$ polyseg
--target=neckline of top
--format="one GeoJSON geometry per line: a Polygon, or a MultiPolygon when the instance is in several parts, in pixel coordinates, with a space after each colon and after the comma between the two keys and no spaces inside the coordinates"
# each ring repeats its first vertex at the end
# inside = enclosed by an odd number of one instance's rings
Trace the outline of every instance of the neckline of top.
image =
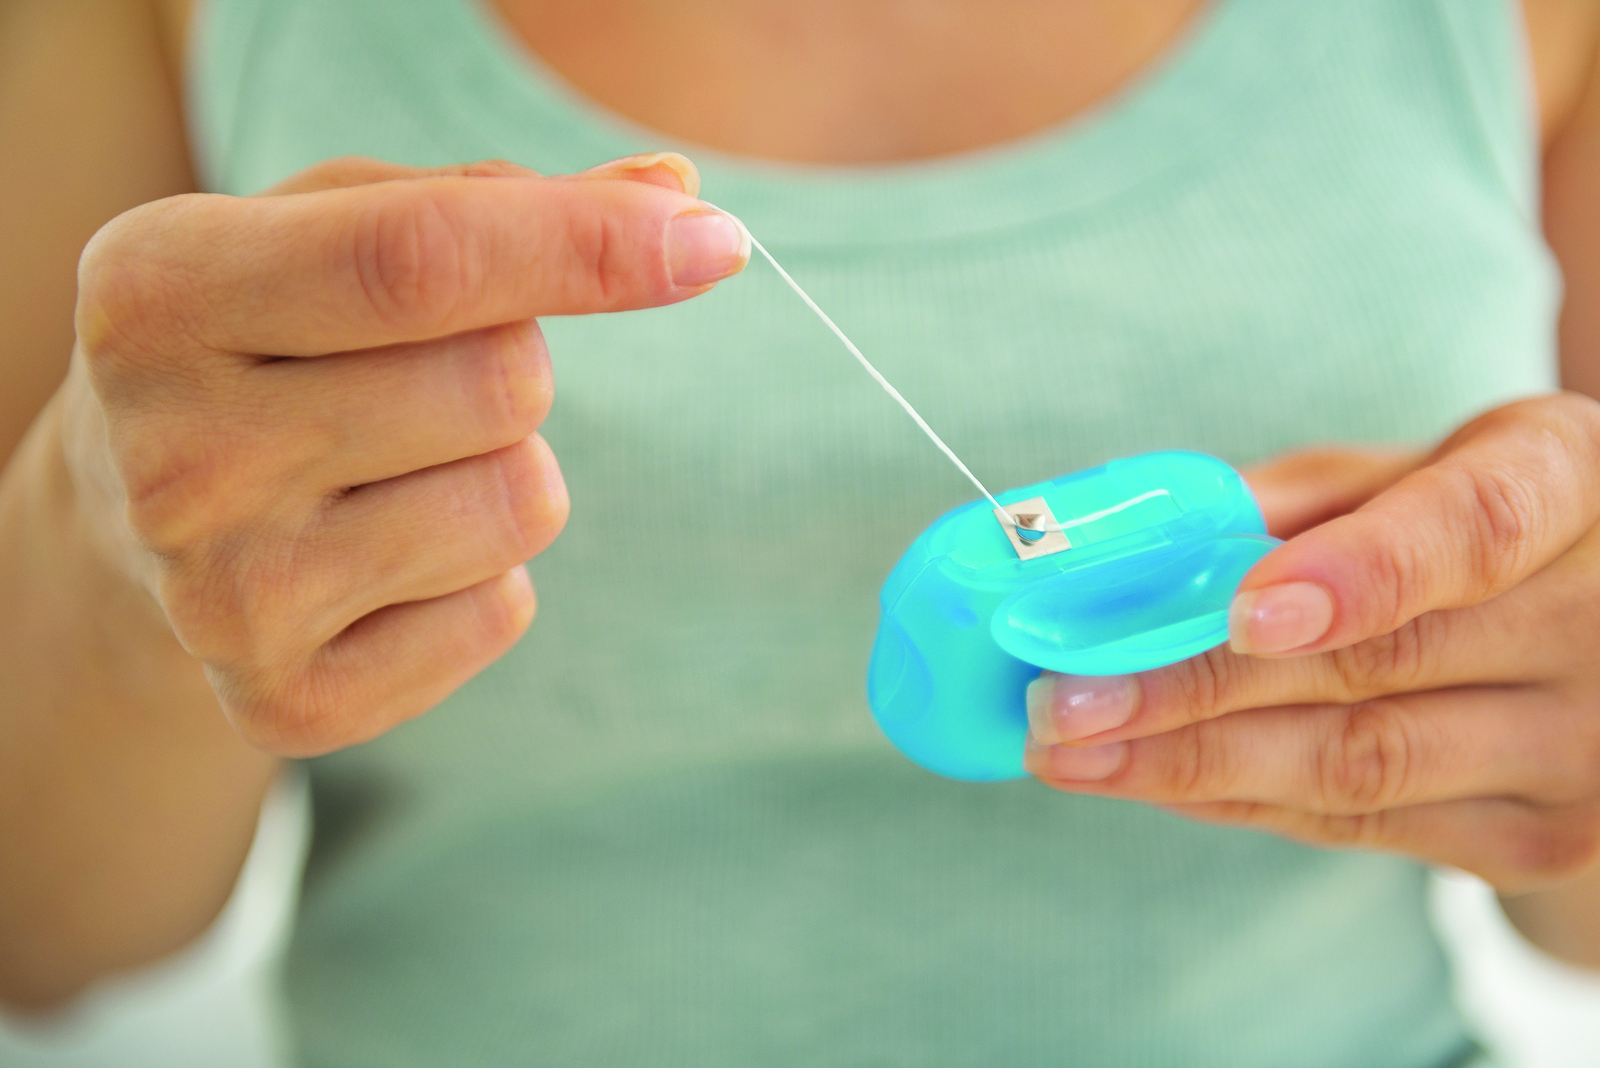
{"type": "Polygon", "coordinates": [[[575,89],[514,36],[486,0],[444,0],[466,49],[451,58],[435,47],[420,52],[451,68],[427,84],[451,86],[468,97],[454,114],[496,145],[506,143],[506,131],[536,126],[594,163],[639,152],[673,149],[692,157],[702,172],[704,195],[742,218],[767,244],[791,249],[913,243],[991,235],[1093,210],[1222,157],[1301,83],[1263,84],[1263,68],[1304,70],[1316,40],[1292,15],[1300,5],[1273,0],[1214,0],[1158,59],[1101,102],[1064,122],[1017,141],[929,159],[871,165],[818,165],[765,160],[684,144],[616,114],[575,89]]]}

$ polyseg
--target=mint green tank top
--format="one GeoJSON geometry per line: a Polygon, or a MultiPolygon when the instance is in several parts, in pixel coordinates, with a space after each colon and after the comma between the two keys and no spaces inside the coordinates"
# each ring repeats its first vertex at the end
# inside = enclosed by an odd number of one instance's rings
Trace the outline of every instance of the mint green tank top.
{"type": "MultiPolygon", "coordinates": [[[[914,535],[973,492],[760,261],[704,298],[662,310],[546,321],[559,392],[545,431],[563,464],[573,504],[569,528],[532,566],[541,614],[517,648],[430,714],[368,744],[312,762],[317,833],[286,978],[300,1058],[307,1066],[1110,1066],[1442,1068],[1475,1057],[1424,909],[1425,869],[1397,857],[1315,850],[1249,831],[1197,826],[1133,803],[1065,796],[1030,781],[982,786],[942,780],[910,764],[875,730],[863,694],[879,585],[914,535]]],[[[1092,114],[1017,144],[908,166],[820,167],[765,164],[693,149],[709,199],[739,214],[993,488],[1026,484],[1136,451],[1189,447],[1242,464],[1312,441],[1425,442],[1486,407],[1553,387],[1557,274],[1535,228],[1537,160],[1516,11],[1497,0],[1220,0],[1153,70],[1092,114]]],[[[521,51],[474,0],[211,0],[200,32],[192,97],[202,169],[212,189],[246,195],[322,158],[356,152],[417,165],[503,156],[554,173],[673,143],[587,103],[521,51]]]]}

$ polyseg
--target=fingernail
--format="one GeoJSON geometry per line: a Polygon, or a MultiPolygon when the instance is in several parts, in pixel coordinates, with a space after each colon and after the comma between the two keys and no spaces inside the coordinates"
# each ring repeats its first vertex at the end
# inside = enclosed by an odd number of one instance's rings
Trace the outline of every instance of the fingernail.
{"type": "Polygon", "coordinates": [[[581,172],[585,176],[596,177],[627,172],[638,172],[657,167],[665,168],[673,173],[681,191],[691,196],[698,196],[701,182],[697,168],[687,157],[675,152],[656,152],[625,157],[607,162],[581,172]]]}
{"type": "Polygon", "coordinates": [[[1043,779],[1088,782],[1104,780],[1122,768],[1127,759],[1128,745],[1125,741],[1090,747],[1051,746],[1042,744],[1030,735],[1024,756],[1024,767],[1030,773],[1043,779]]]}
{"type": "Polygon", "coordinates": [[[1328,591],[1320,584],[1309,582],[1290,582],[1240,594],[1232,601],[1229,623],[1231,649],[1240,653],[1277,653],[1295,649],[1315,641],[1327,633],[1334,617],[1334,603],[1328,591]]]}
{"type": "Polygon", "coordinates": [[[1137,701],[1137,681],[1131,676],[1079,676],[1045,673],[1028,685],[1027,706],[1030,729],[1034,737],[1046,744],[1075,741],[1121,726],[1131,718],[1137,701]]]}
{"type": "Polygon", "coordinates": [[[671,220],[667,229],[667,257],[673,283],[681,287],[699,286],[715,282],[739,271],[748,260],[750,252],[749,238],[744,229],[732,216],[712,209],[681,214],[671,220]]]}

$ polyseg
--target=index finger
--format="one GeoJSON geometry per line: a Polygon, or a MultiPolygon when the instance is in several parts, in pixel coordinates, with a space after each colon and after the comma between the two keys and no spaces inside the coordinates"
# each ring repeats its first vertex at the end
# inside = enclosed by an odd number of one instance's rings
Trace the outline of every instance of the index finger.
{"type": "Polygon", "coordinates": [[[1600,404],[1574,393],[1514,403],[1476,419],[1443,444],[1429,462],[1354,512],[1307,531],[1271,552],[1246,576],[1233,603],[1230,619],[1231,644],[1238,653],[1299,655],[1340,648],[1393,631],[1428,611],[1479,604],[1509,589],[1556,559],[1600,520],[1600,404]]]}
{"type": "Polygon", "coordinates": [[[445,177],[397,181],[266,198],[195,195],[147,205],[110,225],[86,250],[81,278],[98,296],[96,311],[118,329],[147,318],[151,306],[168,309],[190,339],[212,350],[301,357],[420,340],[537,316],[622,310],[670,304],[694,295],[743,267],[750,253],[743,229],[732,217],[674,189],[617,179],[576,182],[536,177],[445,177]]]}

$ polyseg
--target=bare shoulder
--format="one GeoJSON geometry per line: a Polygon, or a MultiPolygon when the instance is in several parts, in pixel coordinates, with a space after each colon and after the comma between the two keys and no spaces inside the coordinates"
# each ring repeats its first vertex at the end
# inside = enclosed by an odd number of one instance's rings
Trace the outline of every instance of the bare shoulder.
{"type": "Polygon", "coordinates": [[[1600,0],[1521,0],[1537,93],[1543,142],[1547,147],[1553,143],[1575,115],[1592,76],[1597,47],[1600,42],[1600,0]]]}

